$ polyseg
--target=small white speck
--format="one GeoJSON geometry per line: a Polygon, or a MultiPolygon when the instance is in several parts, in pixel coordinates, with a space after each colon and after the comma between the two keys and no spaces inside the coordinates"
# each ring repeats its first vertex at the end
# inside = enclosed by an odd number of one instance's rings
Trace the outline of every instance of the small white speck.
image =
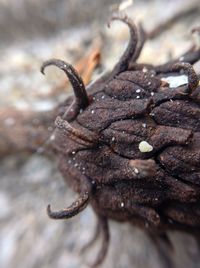
{"type": "Polygon", "coordinates": [[[147,125],[148,124],[144,123],[142,125],[145,129],[147,125]]]}
{"type": "Polygon", "coordinates": [[[137,88],[136,93],[140,93],[141,91],[141,89],[138,89],[137,88]]]}
{"type": "Polygon", "coordinates": [[[151,85],[151,82],[148,82],[148,85],[151,85]]]}
{"type": "Polygon", "coordinates": [[[136,168],[134,168],[134,172],[137,174],[139,174],[139,170],[136,168]]]}
{"type": "Polygon", "coordinates": [[[51,141],[55,140],[55,135],[51,135],[50,138],[51,141]]]}
{"type": "Polygon", "coordinates": [[[102,95],[101,98],[104,99],[105,97],[105,95],[102,95]]]}
{"type": "Polygon", "coordinates": [[[64,65],[65,69],[67,66],[65,63],[64,65]]]}
{"type": "Polygon", "coordinates": [[[142,70],[143,72],[147,72],[148,70],[145,66],[142,70]]]}
{"type": "Polygon", "coordinates": [[[179,61],[183,61],[184,59],[183,55],[182,57],[179,58],[179,61]]]}
{"type": "Polygon", "coordinates": [[[111,140],[114,141],[115,141],[115,137],[113,136],[111,140]]]}
{"type": "Polygon", "coordinates": [[[145,141],[141,141],[139,144],[139,148],[140,152],[144,153],[149,152],[150,152],[154,149],[153,148],[149,143],[145,141]]]}
{"type": "Polygon", "coordinates": [[[158,201],[158,198],[153,199],[156,201],[158,201]]]}
{"type": "Polygon", "coordinates": [[[94,100],[97,98],[93,97],[93,101],[94,100]]]}
{"type": "Polygon", "coordinates": [[[151,116],[152,116],[156,115],[153,113],[148,114],[151,116]]]}
{"type": "Polygon", "coordinates": [[[74,166],[77,167],[78,165],[78,163],[75,163],[74,166]]]}
{"type": "Polygon", "coordinates": [[[121,202],[121,207],[124,207],[124,202],[121,202]]]}
{"type": "Polygon", "coordinates": [[[140,97],[141,96],[136,96],[136,99],[139,99],[140,97]]]}
{"type": "Polygon", "coordinates": [[[71,160],[70,158],[68,161],[68,162],[70,165],[72,161],[71,160]]]}
{"type": "Polygon", "coordinates": [[[7,126],[11,126],[15,124],[15,120],[13,118],[9,117],[4,120],[4,124],[7,126]]]}
{"type": "Polygon", "coordinates": [[[79,113],[81,114],[83,111],[83,109],[80,109],[79,113]]]}
{"type": "Polygon", "coordinates": [[[91,113],[94,114],[94,110],[91,110],[91,113]]]}
{"type": "Polygon", "coordinates": [[[95,182],[93,179],[91,182],[94,186],[95,182]]]}
{"type": "Polygon", "coordinates": [[[153,92],[151,92],[151,96],[154,96],[155,93],[153,92]]]}
{"type": "Polygon", "coordinates": [[[73,155],[77,152],[74,151],[72,151],[72,155],[73,155]]]}

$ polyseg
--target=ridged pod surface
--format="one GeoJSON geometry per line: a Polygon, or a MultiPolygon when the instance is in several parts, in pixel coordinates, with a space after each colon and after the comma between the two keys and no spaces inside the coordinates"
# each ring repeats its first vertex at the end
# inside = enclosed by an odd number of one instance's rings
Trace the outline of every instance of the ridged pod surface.
{"type": "Polygon", "coordinates": [[[50,217],[56,219],[66,219],[74,216],[83,210],[88,204],[92,206],[99,220],[95,239],[101,231],[103,235],[103,244],[94,266],[100,264],[106,255],[109,239],[108,218],[118,221],[126,221],[145,229],[151,236],[159,238],[169,244],[166,230],[179,230],[191,233],[198,237],[200,232],[200,89],[198,77],[194,70],[192,65],[200,59],[200,49],[194,47],[179,59],[160,66],[135,63],[145,42],[145,34],[142,28],[138,30],[132,21],[125,16],[117,15],[111,19],[121,21],[127,24],[130,30],[130,39],[128,47],[112,71],[103,76],[86,89],[81,78],[71,65],[60,60],[53,59],[44,63],[41,69],[42,73],[48,65],[55,65],[64,71],[68,77],[73,87],[75,98],[62,117],[57,117],[56,124],[52,146],[59,158],[60,164],[59,168],[67,182],[80,196],[70,207],[54,213],[48,205],[47,211],[50,217]],[[178,81],[176,86],[172,85],[170,81],[178,81]]]}

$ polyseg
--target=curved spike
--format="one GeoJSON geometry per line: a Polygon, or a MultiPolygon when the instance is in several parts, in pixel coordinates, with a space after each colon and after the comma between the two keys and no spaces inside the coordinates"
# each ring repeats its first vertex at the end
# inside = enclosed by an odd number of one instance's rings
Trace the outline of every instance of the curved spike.
{"type": "Polygon", "coordinates": [[[87,193],[85,193],[81,195],[80,196],[76,201],[72,203],[72,205],[62,210],[53,212],[52,213],[50,205],[47,206],[47,213],[50,218],[55,219],[67,219],[72,217],[78,214],[85,209],[88,204],[89,200],[89,194],[87,193]]]}
{"type": "Polygon", "coordinates": [[[196,33],[200,35],[200,26],[199,26],[192,28],[191,33],[193,33],[191,34],[196,33]]]}
{"type": "Polygon", "coordinates": [[[84,245],[81,249],[81,253],[84,254],[92,245],[93,247],[93,245],[97,240],[100,235],[101,227],[100,221],[98,221],[96,225],[95,230],[92,237],[88,242],[88,243],[84,245]]]}
{"type": "Polygon", "coordinates": [[[110,238],[108,222],[107,218],[99,216],[99,223],[101,227],[102,230],[103,240],[100,251],[99,252],[95,261],[92,265],[90,265],[91,268],[95,268],[99,266],[104,260],[108,251],[109,242],[110,238]]]}
{"type": "Polygon", "coordinates": [[[137,46],[135,50],[135,53],[133,55],[130,63],[134,63],[138,58],[139,57],[142,50],[144,46],[145,42],[147,38],[147,35],[144,29],[142,24],[140,23],[138,26],[138,39],[137,46]]]}
{"type": "Polygon", "coordinates": [[[73,67],[73,66],[61,60],[56,59],[52,59],[43,63],[43,64],[40,69],[42,74],[44,74],[44,71],[47,66],[53,65],[64,71],[70,81],[72,85],[73,89],[76,99],[76,103],[78,103],[79,110],[82,109],[83,109],[88,106],[89,102],[89,100],[84,84],[82,79],[77,72],[73,67]]]}
{"type": "Polygon", "coordinates": [[[183,71],[188,77],[188,92],[189,94],[197,88],[199,82],[198,77],[192,65],[188,63],[182,62],[178,62],[174,64],[173,63],[171,70],[172,71],[179,71],[183,70],[183,71]]]}
{"type": "Polygon", "coordinates": [[[98,140],[99,136],[93,133],[89,133],[87,134],[80,130],[73,127],[65,120],[64,120],[59,116],[58,115],[55,121],[55,124],[57,128],[63,129],[73,136],[85,142],[91,143],[92,144],[96,144],[98,140]]]}
{"type": "MultiPolygon", "coordinates": [[[[114,76],[128,69],[129,62],[130,62],[136,50],[138,41],[138,34],[137,29],[135,25],[132,20],[127,17],[126,15],[118,14],[117,15],[113,15],[110,21],[116,20],[122,21],[123,22],[128,25],[130,32],[130,40],[127,48],[121,57],[119,61],[115,66],[112,72],[113,77],[114,76]]],[[[110,22],[108,24],[109,28],[110,26],[110,22]]]]}

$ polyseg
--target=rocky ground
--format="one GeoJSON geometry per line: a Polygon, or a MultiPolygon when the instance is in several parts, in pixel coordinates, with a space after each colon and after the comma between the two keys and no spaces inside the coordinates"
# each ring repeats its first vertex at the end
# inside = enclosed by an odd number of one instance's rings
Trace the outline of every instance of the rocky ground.
{"type": "MultiPolygon", "coordinates": [[[[63,1],[32,1],[0,0],[0,58],[1,62],[0,71],[0,101],[1,109],[8,107],[15,107],[22,110],[46,111],[51,109],[69,94],[69,90],[61,90],[54,92],[55,87],[62,77],[60,72],[49,71],[46,77],[42,76],[39,71],[39,67],[44,60],[54,57],[73,62],[82,57],[96,41],[102,43],[102,66],[94,74],[94,78],[103,71],[111,68],[117,60],[127,43],[128,33],[126,26],[114,21],[110,30],[106,26],[110,13],[117,8],[117,1],[95,1],[89,0],[63,1]]],[[[34,268],[38,267],[77,268],[83,268],[94,259],[100,245],[100,241],[90,250],[83,255],[80,251],[82,247],[90,238],[95,227],[96,219],[91,209],[87,208],[84,212],[74,218],[67,221],[51,221],[46,214],[46,204],[51,203],[54,208],[62,208],[74,200],[75,196],[63,181],[57,169],[57,163],[41,155],[39,150],[37,154],[20,154],[8,156],[1,158],[0,176],[0,268],[34,268]]],[[[183,8],[195,7],[190,14],[186,14],[159,37],[147,43],[141,55],[140,60],[150,63],[163,63],[171,57],[178,56],[189,48],[193,42],[199,42],[198,38],[191,37],[190,30],[195,26],[199,26],[200,8],[197,1],[178,0],[174,1],[139,1],[135,1],[125,12],[137,22],[142,21],[145,28],[150,30],[177,11],[183,8]]],[[[111,241],[108,255],[102,267],[117,268],[155,268],[164,267],[161,259],[151,242],[143,232],[128,224],[120,224],[110,221],[111,241]]],[[[200,267],[200,256],[196,243],[192,237],[179,233],[170,233],[170,238],[176,246],[174,257],[175,266],[181,268],[188,267],[195,268],[200,267]]],[[[13,119],[8,118],[4,125],[12,131],[13,119]]],[[[200,73],[200,65],[196,64],[195,68],[200,73]]]]}

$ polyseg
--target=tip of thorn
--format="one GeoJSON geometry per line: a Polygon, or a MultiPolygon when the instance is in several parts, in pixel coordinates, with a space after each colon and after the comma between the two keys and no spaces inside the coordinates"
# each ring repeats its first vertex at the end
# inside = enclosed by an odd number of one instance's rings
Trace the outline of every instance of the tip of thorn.
{"type": "Polygon", "coordinates": [[[48,204],[47,209],[46,208],[47,211],[48,216],[51,212],[51,208],[50,204],[48,204]]]}
{"type": "Polygon", "coordinates": [[[45,69],[43,65],[42,65],[40,69],[40,71],[44,76],[45,74],[44,69],[45,69]]]}

